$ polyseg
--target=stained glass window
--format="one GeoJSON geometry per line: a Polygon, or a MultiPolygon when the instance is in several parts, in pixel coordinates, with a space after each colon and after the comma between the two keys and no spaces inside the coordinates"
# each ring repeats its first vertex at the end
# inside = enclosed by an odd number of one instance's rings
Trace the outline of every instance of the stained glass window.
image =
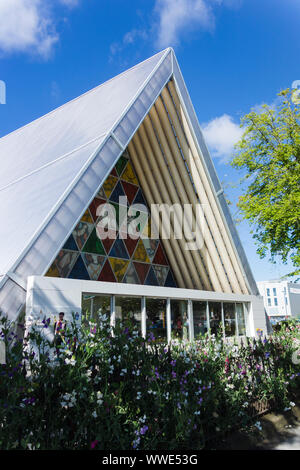
{"type": "Polygon", "coordinates": [[[177,286],[161,241],[157,239],[145,238],[145,234],[150,233],[150,213],[142,190],[127,151],[125,151],[80,219],[65,244],[60,251],[46,274],[47,276],[98,281],[115,282],[172,287],[177,286]],[[107,211],[105,204],[109,204],[111,210],[107,211]],[[134,238],[133,234],[137,234],[134,238]]]}

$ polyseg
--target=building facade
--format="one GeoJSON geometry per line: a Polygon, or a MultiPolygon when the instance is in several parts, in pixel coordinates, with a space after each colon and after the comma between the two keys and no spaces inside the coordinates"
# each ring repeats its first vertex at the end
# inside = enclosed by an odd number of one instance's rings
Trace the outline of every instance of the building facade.
{"type": "Polygon", "coordinates": [[[265,309],[271,323],[273,324],[286,319],[295,318],[300,318],[300,284],[290,282],[286,281],[275,280],[271,281],[262,281],[257,283],[260,294],[263,296],[265,309]]]}
{"type": "Polygon", "coordinates": [[[2,159],[0,213],[7,222],[0,235],[3,240],[0,261],[0,310],[13,320],[26,311],[27,325],[64,311],[68,317],[74,312],[79,319],[84,310],[88,310],[96,317],[99,310],[108,313],[112,326],[118,319],[129,317],[138,324],[142,335],[155,331],[160,336],[170,340],[173,330],[180,329],[190,339],[207,331],[216,332],[219,327],[223,328],[224,336],[253,336],[266,330],[266,320],[263,303],[228,208],[221,185],[203,139],[199,124],[173,50],[169,48],[0,140],[0,154],[2,159]]]}

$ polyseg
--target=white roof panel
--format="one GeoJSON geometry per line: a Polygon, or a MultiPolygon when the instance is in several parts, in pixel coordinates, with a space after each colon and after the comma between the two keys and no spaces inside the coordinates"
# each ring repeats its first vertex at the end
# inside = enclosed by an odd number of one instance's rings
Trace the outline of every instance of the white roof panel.
{"type": "Polygon", "coordinates": [[[0,234],[1,240],[0,273],[5,274],[17,257],[28,244],[30,240],[51,210],[55,206],[66,190],[79,173],[86,161],[101,143],[102,137],[81,149],[72,153],[68,156],[55,162],[23,179],[18,182],[7,187],[0,192],[0,212],[2,221],[0,234]]]}
{"type": "Polygon", "coordinates": [[[86,93],[25,126],[0,139],[0,160],[1,164],[0,183],[0,189],[38,168],[53,161],[108,132],[120,116],[161,58],[164,53],[160,53],[86,93]]]}

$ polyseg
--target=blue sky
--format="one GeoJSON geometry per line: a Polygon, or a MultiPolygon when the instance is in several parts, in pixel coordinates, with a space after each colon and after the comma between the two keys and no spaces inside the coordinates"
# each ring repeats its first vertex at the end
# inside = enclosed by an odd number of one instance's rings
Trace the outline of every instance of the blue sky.
{"type": "MultiPolygon", "coordinates": [[[[0,137],[33,120],[139,62],[168,46],[174,48],[221,181],[225,184],[229,198],[233,201],[232,212],[236,212],[235,203],[240,192],[239,188],[231,189],[230,185],[237,182],[240,175],[227,164],[234,143],[240,136],[239,119],[253,107],[265,102],[272,103],[280,90],[291,86],[293,81],[300,79],[299,59],[300,0],[65,0],[0,0],[0,80],[5,81],[7,88],[7,103],[0,106],[0,137]]],[[[286,274],[291,268],[278,263],[274,266],[266,260],[260,260],[250,233],[249,225],[244,222],[238,225],[238,230],[255,276],[256,280],[273,279],[286,274]]]]}

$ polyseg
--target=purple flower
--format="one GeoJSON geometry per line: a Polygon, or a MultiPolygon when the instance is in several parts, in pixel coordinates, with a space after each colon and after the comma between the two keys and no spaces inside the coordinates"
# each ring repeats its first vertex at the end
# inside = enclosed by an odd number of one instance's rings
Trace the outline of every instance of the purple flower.
{"type": "Polygon", "coordinates": [[[148,431],[148,427],[149,426],[145,425],[141,428],[140,433],[142,435],[143,435],[148,431]]]}
{"type": "Polygon", "coordinates": [[[173,370],[172,372],[172,377],[175,378],[176,378],[176,374],[173,370]]]}

